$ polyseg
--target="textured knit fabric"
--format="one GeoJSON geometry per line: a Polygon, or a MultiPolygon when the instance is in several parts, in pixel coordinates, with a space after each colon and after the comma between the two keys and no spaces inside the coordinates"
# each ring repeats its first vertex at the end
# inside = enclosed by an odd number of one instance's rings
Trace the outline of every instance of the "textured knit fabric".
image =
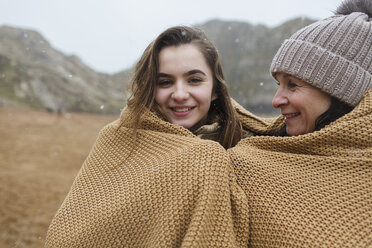
{"type": "Polygon", "coordinates": [[[131,120],[131,112],[125,108],[120,119],[108,125],[101,131],[95,144],[75,180],[70,191],[53,220],[48,230],[45,247],[246,247],[249,229],[247,201],[245,194],[238,186],[226,150],[217,142],[200,139],[185,128],[164,121],[149,111],[143,114],[142,123],[138,130],[136,145],[132,142],[132,129],[128,127],[128,120],[131,120]]]}
{"type": "MultiPolygon", "coordinates": [[[[206,125],[205,125],[199,128],[195,131],[193,133],[198,137],[202,139],[204,139],[213,140],[218,142],[220,127],[221,126],[217,123],[212,123],[214,124],[206,125]]],[[[251,137],[255,135],[255,133],[249,130],[242,129],[242,138],[244,138],[251,137]]]]}
{"type": "Polygon", "coordinates": [[[220,130],[221,128],[218,122],[214,122],[216,123],[208,124],[204,125],[200,127],[194,131],[193,132],[196,136],[202,139],[206,139],[211,140],[218,141],[220,130]]]}
{"type": "MultiPolygon", "coordinates": [[[[289,137],[257,136],[243,140],[233,148],[228,150],[238,179],[238,183],[246,193],[249,203],[250,247],[372,247],[372,90],[366,92],[360,104],[351,112],[318,131],[303,135],[289,137]]],[[[274,125],[261,124],[262,128],[267,128],[266,132],[278,130],[278,122],[273,121],[274,125]]],[[[251,117],[242,115],[243,122],[249,125],[258,125],[251,117]]]]}
{"type": "Polygon", "coordinates": [[[372,88],[372,25],[371,21],[366,14],[355,12],[348,15],[338,15],[314,23],[298,31],[282,44],[272,62],[270,70],[273,75],[277,72],[284,72],[300,79],[312,85],[352,106],[356,106],[361,99],[364,92],[372,88]]]}

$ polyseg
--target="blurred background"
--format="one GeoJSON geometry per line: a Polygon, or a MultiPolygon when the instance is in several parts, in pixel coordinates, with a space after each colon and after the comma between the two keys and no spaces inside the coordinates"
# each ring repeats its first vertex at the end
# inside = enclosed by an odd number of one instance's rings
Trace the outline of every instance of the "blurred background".
{"type": "Polygon", "coordinates": [[[271,106],[271,100],[277,87],[268,72],[271,61],[282,41],[300,28],[322,18],[330,16],[342,0],[284,0],[280,1],[270,0],[263,1],[237,0],[174,1],[168,0],[149,1],[139,0],[97,0],[61,1],[39,0],[0,0],[0,247],[42,247],[49,223],[66,195],[72,182],[102,127],[119,116],[121,109],[125,106],[128,95],[125,90],[135,64],[148,44],[167,28],[176,25],[198,26],[203,29],[218,49],[222,59],[223,68],[232,97],[251,112],[264,116],[272,116],[278,114],[271,106]]]}

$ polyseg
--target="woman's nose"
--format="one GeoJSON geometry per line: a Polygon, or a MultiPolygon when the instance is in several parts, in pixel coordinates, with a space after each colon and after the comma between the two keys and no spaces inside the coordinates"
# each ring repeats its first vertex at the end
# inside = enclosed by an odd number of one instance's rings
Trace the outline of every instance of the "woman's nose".
{"type": "Polygon", "coordinates": [[[272,102],[272,106],[275,108],[279,108],[284,105],[288,104],[288,99],[285,95],[280,88],[279,88],[273,98],[272,102]]]}
{"type": "Polygon", "coordinates": [[[189,94],[187,90],[187,87],[184,86],[183,83],[176,83],[175,87],[174,92],[173,92],[171,97],[176,101],[182,101],[187,100],[187,99],[189,96],[189,94]]]}

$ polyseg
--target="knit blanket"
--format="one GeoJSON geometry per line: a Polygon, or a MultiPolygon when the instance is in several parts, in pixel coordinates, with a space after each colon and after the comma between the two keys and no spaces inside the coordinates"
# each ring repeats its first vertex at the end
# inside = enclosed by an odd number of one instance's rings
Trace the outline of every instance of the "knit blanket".
{"type": "MultiPolygon", "coordinates": [[[[247,195],[249,207],[249,246],[254,247],[372,247],[372,90],[366,92],[360,104],[351,112],[318,131],[303,135],[290,137],[257,136],[245,139],[228,151],[230,155],[239,184],[247,195]]],[[[262,135],[278,130],[283,122],[282,118],[269,122],[255,118],[242,109],[238,109],[245,128],[261,130],[262,135]]]]}
{"type": "Polygon", "coordinates": [[[138,130],[136,142],[133,142],[133,131],[128,124],[132,117],[130,109],[124,109],[120,118],[102,129],[89,155],[85,161],[62,205],[52,221],[47,234],[45,247],[246,247],[248,240],[248,209],[246,195],[238,185],[226,150],[216,142],[199,138],[185,128],[164,121],[149,111],[145,112],[142,117],[142,123],[138,130]]]}

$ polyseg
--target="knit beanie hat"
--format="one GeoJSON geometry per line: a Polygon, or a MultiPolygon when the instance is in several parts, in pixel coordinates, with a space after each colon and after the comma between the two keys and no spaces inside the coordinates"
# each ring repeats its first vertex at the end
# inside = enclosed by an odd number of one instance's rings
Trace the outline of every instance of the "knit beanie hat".
{"type": "Polygon", "coordinates": [[[299,30],[284,42],[273,59],[270,70],[273,76],[278,72],[284,72],[300,79],[310,84],[352,106],[356,106],[360,101],[364,92],[372,88],[372,28],[371,21],[366,14],[359,12],[354,12],[347,15],[336,15],[314,23],[299,30]]]}

